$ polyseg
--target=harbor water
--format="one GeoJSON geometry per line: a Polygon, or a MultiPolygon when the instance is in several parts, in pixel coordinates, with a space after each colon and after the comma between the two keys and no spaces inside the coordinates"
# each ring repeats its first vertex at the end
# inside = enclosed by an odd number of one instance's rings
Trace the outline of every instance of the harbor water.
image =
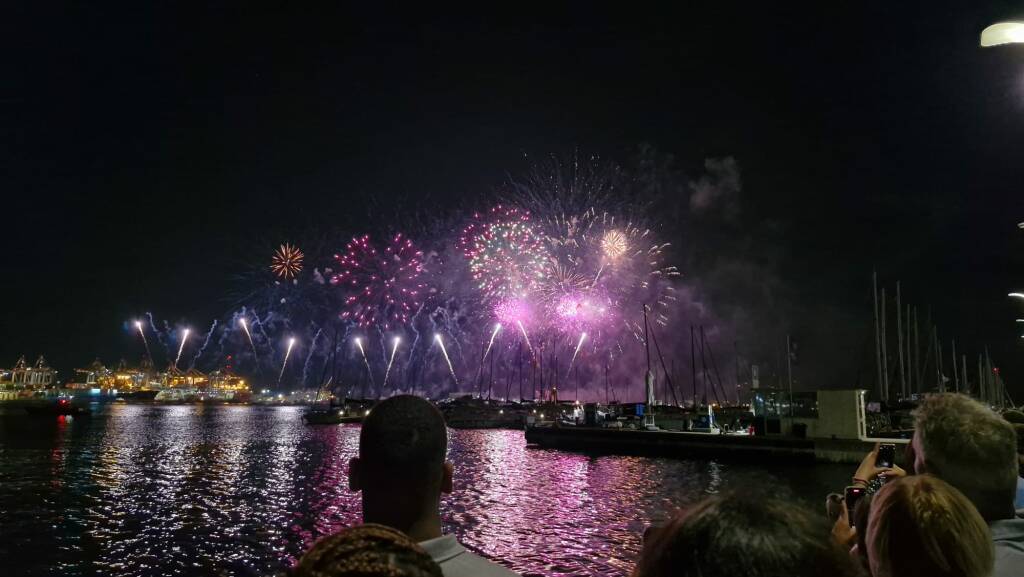
{"type": "MultiPolygon", "coordinates": [[[[160,575],[272,575],[289,567],[315,539],[360,521],[360,499],[347,488],[348,461],[358,450],[359,425],[306,426],[300,407],[113,404],[97,408],[91,418],[29,417],[20,410],[0,408],[0,557],[10,575],[123,575],[144,577],[160,575]]],[[[468,547],[527,575],[627,575],[639,551],[644,527],[666,519],[679,507],[724,489],[767,488],[821,511],[826,493],[841,490],[851,472],[849,465],[747,465],[737,462],[587,455],[526,447],[522,430],[451,430],[449,456],[455,467],[455,491],[442,502],[445,531],[454,533],[468,547]]]]}

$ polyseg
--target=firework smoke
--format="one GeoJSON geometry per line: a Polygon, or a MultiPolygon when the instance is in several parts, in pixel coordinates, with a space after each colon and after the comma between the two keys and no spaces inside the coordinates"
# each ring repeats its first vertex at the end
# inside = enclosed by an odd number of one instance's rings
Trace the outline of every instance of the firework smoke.
{"type": "Polygon", "coordinates": [[[204,352],[208,345],[210,341],[212,335],[217,327],[218,322],[215,318],[209,330],[206,334],[202,345],[194,356],[190,363],[189,368],[193,368],[198,360],[204,352]]]}

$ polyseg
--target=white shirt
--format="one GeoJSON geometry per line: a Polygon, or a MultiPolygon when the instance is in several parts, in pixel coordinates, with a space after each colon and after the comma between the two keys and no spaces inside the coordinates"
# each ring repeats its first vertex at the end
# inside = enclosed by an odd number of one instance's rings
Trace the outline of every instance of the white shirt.
{"type": "Polygon", "coordinates": [[[519,577],[519,575],[500,565],[496,564],[470,552],[457,541],[453,534],[440,537],[418,543],[440,566],[445,577],[519,577]]]}

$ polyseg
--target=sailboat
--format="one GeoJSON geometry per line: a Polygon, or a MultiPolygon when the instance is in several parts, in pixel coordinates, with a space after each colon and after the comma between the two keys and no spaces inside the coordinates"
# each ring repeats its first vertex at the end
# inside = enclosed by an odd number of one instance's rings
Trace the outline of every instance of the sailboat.
{"type": "Polygon", "coordinates": [[[309,409],[302,417],[308,425],[325,425],[361,422],[364,415],[358,411],[350,411],[343,405],[333,405],[332,396],[328,395],[321,403],[321,398],[333,380],[333,377],[318,389],[316,397],[309,409]]]}

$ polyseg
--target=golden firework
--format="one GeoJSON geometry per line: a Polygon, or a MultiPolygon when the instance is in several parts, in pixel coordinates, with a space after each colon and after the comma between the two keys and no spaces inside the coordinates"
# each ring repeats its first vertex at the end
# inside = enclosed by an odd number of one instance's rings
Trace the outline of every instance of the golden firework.
{"type": "Polygon", "coordinates": [[[272,257],[271,269],[279,278],[288,279],[296,277],[303,267],[304,253],[295,246],[286,243],[281,245],[272,257]]]}
{"type": "Polygon", "coordinates": [[[625,234],[615,228],[606,232],[601,240],[601,248],[604,254],[609,260],[614,261],[618,259],[624,255],[628,249],[628,240],[625,234]]]}

